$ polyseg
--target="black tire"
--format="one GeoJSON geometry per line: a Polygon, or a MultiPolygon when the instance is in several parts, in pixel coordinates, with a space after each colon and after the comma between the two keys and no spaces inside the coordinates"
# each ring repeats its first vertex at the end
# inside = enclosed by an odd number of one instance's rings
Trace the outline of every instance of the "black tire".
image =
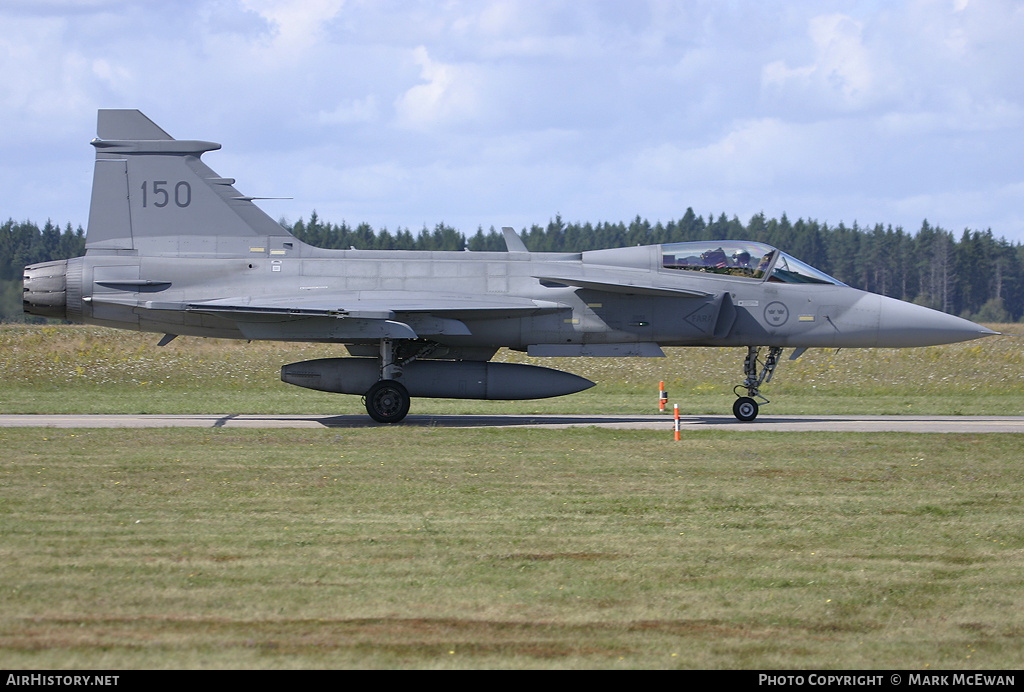
{"type": "Polygon", "coordinates": [[[734,416],[739,420],[745,422],[753,421],[757,417],[759,409],[759,405],[754,399],[747,397],[740,397],[734,402],[733,409],[734,416]]]}
{"type": "Polygon", "coordinates": [[[408,413],[410,408],[411,398],[406,388],[398,382],[393,380],[381,380],[374,384],[367,392],[365,396],[365,407],[371,418],[380,423],[390,424],[397,423],[404,419],[408,413]]]}

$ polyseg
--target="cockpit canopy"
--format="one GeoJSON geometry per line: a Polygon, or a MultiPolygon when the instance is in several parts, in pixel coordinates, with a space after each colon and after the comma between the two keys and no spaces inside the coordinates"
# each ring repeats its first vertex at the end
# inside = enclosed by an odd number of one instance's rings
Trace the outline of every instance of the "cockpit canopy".
{"type": "Polygon", "coordinates": [[[698,241],[692,242],[665,244],[661,246],[663,262],[662,266],[667,269],[691,271],[786,283],[805,283],[843,285],[845,284],[775,248],[766,244],[748,241],[698,241]]]}

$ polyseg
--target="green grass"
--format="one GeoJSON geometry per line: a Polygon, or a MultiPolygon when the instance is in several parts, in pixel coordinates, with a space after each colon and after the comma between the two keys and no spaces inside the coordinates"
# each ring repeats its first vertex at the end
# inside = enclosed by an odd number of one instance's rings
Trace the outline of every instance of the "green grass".
{"type": "Polygon", "coordinates": [[[1020,435],[693,434],[678,443],[659,432],[596,430],[464,430],[391,428],[350,430],[0,430],[5,457],[0,465],[0,653],[7,668],[344,667],[1014,669],[1020,665],[1022,586],[1022,439],[1020,435]]]}
{"type": "MultiPolygon", "coordinates": [[[[1014,669],[1020,666],[1023,536],[1020,530],[1024,436],[689,432],[677,443],[665,431],[395,428],[289,430],[193,429],[106,430],[0,429],[0,657],[6,668],[481,668],[1014,669]]],[[[10,413],[363,413],[358,397],[324,394],[285,385],[276,378],[281,363],[342,354],[340,347],[179,339],[160,349],[154,336],[92,327],[0,326],[0,410],[10,413]]],[[[784,361],[766,391],[773,413],[1024,413],[1023,353],[1011,337],[926,349],[810,352],[796,362],[784,361]]],[[[502,351],[498,357],[571,370],[600,383],[579,395],[535,402],[414,401],[413,413],[653,413],[659,379],[685,413],[728,413],[744,355],[740,349],[673,349],[667,359],[533,359],[502,351]]]]}
{"type": "MultiPolygon", "coordinates": [[[[0,411],[11,413],[308,413],[328,414],[363,413],[359,397],[314,392],[280,382],[280,365],[306,359],[347,355],[341,346],[214,340],[180,337],[161,349],[156,335],[80,326],[44,326],[0,325],[0,411]]],[[[912,349],[811,350],[796,361],[784,360],[763,392],[772,402],[767,414],[1024,414],[1024,355],[1019,338],[1004,336],[939,347],[912,349]]],[[[576,395],[536,401],[494,402],[415,399],[411,413],[501,413],[620,414],[656,412],[658,381],[664,381],[673,403],[685,414],[731,413],[734,386],[742,380],[743,349],[716,348],[668,349],[668,358],[531,359],[513,352],[500,351],[497,360],[531,363],[571,371],[595,381],[598,386],[576,395]]]]}

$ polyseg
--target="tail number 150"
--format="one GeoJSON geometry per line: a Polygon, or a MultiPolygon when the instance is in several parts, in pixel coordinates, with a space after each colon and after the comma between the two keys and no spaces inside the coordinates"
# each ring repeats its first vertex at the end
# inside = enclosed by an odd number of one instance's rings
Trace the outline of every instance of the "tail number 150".
{"type": "Polygon", "coordinates": [[[177,182],[171,189],[169,181],[144,181],[141,186],[142,194],[142,204],[144,208],[150,205],[159,208],[167,207],[173,201],[176,206],[180,208],[188,207],[192,200],[192,192],[190,184],[186,181],[177,182]]]}

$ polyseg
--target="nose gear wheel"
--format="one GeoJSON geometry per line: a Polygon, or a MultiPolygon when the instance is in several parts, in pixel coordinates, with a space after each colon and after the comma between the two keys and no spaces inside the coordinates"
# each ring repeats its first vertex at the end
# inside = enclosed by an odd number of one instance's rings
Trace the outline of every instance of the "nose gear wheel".
{"type": "Polygon", "coordinates": [[[757,417],[759,410],[759,405],[757,401],[749,397],[740,397],[734,402],[733,409],[734,416],[739,420],[745,422],[753,421],[757,417]]]}
{"type": "Polygon", "coordinates": [[[760,394],[760,386],[770,382],[782,351],[781,347],[769,347],[763,364],[758,357],[762,347],[749,346],[744,363],[745,381],[733,389],[738,398],[733,406],[734,416],[739,420],[745,422],[753,421],[757,417],[760,405],[769,404],[769,400],[760,394]],[[742,394],[745,389],[746,397],[742,394]]]}

